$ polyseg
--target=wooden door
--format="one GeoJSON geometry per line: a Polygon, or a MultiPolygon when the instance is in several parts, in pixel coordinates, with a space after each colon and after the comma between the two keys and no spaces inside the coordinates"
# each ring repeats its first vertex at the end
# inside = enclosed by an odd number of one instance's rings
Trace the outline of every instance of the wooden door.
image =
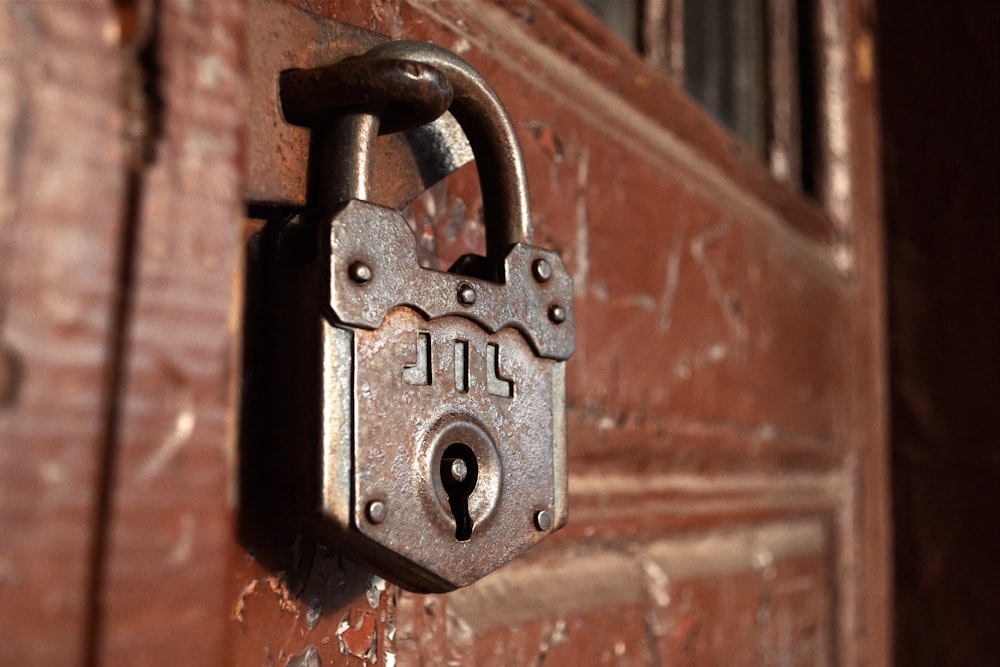
{"type": "MultiPolygon", "coordinates": [[[[348,2],[99,1],[72,3],[3,3],[0,24],[0,124],[4,189],[0,276],[0,664],[272,665],[858,665],[888,663],[883,294],[870,8],[864,0],[818,0],[815,199],[774,178],[763,161],[571,0],[348,2]],[[428,39],[462,54],[495,85],[518,127],[528,169],[536,243],[559,249],[575,280],[578,343],[568,369],[570,524],[532,552],[469,588],[436,597],[406,593],[327,549],[301,540],[289,546],[284,570],[257,556],[239,539],[238,470],[244,298],[256,288],[245,272],[248,240],[259,227],[253,207],[270,203],[266,183],[297,193],[303,138],[278,139],[264,161],[252,149],[253,65],[263,52],[305,60],[337,40],[340,25],[356,26],[396,38],[428,39]]],[[[424,194],[409,210],[428,263],[478,248],[482,238],[475,175],[466,167],[424,194]]]]}

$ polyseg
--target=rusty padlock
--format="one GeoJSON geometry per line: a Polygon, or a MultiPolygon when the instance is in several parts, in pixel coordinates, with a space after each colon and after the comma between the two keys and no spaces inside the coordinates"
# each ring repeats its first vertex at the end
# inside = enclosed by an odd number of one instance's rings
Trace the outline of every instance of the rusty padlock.
{"type": "Polygon", "coordinates": [[[533,245],[524,167],[513,124],[491,86],[464,60],[443,48],[421,42],[387,42],[362,55],[322,69],[285,72],[280,82],[285,117],[313,129],[310,198],[318,237],[314,255],[296,285],[318,288],[317,307],[297,307],[298,318],[314,328],[314,352],[286,356],[292,376],[320,378],[301,383],[319,389],[315,428],[288,428],[288,439],[315,438],[314,446],[290,445],[287,450],[305,459],[298,465],[303,481],[292,510],[316,538],[346,551],[390,580],[417,591],[440,592],[471,584],[562,527],[567,518],[566,451],[564,420],[565,363],[574,348],[573,284],[557,253],[533,245]],[[368,201],[377,134],[431,121],[446,108],[458,120],[471,145],[479,171],[487,239],[486,256],[464,256],[446,273],[419,266],[416,239],[400,211],[368,201]],[[332,103],[314,98],[336,91],[332,103]]]}

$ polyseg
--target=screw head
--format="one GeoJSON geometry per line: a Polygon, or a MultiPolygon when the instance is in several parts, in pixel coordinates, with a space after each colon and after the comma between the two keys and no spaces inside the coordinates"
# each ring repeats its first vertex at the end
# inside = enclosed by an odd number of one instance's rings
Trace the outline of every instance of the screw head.
{"type": "Polygon", "coordinates": [[[359,284],[364,284],[372,280],[373,274],[371,267],[365,263],[360,261],[354,261],[348,268],[348,274],[351,280],[359,284]]]}
{"type": "Polygon", "coordinates": [[[548,531],[552,525],[552,518],[548,511],[544,510],[536,511],[533,519],[536,530],[541,531],[548,531]]]}
{"type": "Polygon", "coordinates": [[[475,289],[469,283],[463,283],[458,287],[457,298],[462,305],[470,306],[476,303],[477,297],[475,289]]]}
{"type": "Polygon", "coordinates": [[[567,316],[566,311],[560,304],[552,304],[548,310],[548,316],[551,322],[555,324],[560,324],[565,322],[567,316]]]}
{"type": "Polygon", "coordinates": [[[537,259],[533,262],[532,271],[535,280],[541,283],[547,282],[552,276],[552,268],[549,262],[544,259],[537,259]]]}
{"type": "Polygon", "coordinates": [[[384,502],[380,500],[371,500],[366,507],[366,518],[373,524],[379,524],[385,521],[387,517],[387,508],[384,502]]]}

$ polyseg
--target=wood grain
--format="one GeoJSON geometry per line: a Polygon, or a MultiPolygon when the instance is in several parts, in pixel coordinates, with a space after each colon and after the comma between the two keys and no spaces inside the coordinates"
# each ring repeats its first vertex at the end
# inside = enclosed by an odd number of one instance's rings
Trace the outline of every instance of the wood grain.
{"type": "Polygon", "coordinates": [[[242,222],[240,68],[243,55],[241,7],[237,2],[191,3],[159,2],[151,19],[152,43],[146,85],[163,100],[150,162],[141,175],[130,313],[124,339],[127,355],[108,528],[105,569],[99,603],[105,613],[99,626],[100,664],[156,664],[217,665],[223,662],[228,611],[225,593],[232,528],[228,447],[234,402],[230,390],[235,338],[234,287],[242,222]]]}
{"type": "Polygon", "coordinates": [[[78,664],[85,649],[92,541],[105,430],[109,350],[112,341],[125,170],[116,18],[104,3],[0,3],[0,353],[0,664],[78,664]]]}
{"type": "MultiPolygon", "coordinates": [[[[0,249],[0,474],[0,663],[78,662],[88,641],[95,664],[503,664],[883,664],[887,661],[884,370],[877,146],[871,74],[863,65],[866,2],[820,2],[823,60],[825,155],[821,205],[788,188],[668,81],[568,2],[271,2],[268,11],[310,11],[396,37],[433,40],[462,54],[487,77],[507,103],[525,149],[537,243],[560,250],[575,278],[578,346],[568,372],[571,526],[538,549],[471,588],[444,597],[406,594],[325,546],[290,538],[279,560],[241,544],[234,490],[241,323],[247,244],[246,198],[266,166],[244,164],[242,88],[249,58],[246,26],[262,3],[164,1],[120,5],[148,41],[138,53],[106,6],[81,3],[7,3],[0,26],[0,109],[3,245],[0,249]],[[126,163],[124,136],[144,138],[142,161],[126,163]]],[[[481,199],[474,171],[465,168],[426,193],[408,211],[424,259],[436,266],[482,245],[481,199]]],[[[274,153],[301,149],[302,135],[274,153]]],[[[268,45],[293,52],[309,43],[268,45]]]]}

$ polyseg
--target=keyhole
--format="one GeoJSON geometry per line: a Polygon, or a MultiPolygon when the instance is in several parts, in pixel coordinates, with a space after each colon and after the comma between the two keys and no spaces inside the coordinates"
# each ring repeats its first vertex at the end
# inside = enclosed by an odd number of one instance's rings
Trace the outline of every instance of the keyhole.
{"type": "Polygon", "coordinates": [[[441,459],[440,472],[442,483],[448,497],[449,506],[456,523],[455,539],[459,541],[468,541],[472,536],[473,524],[468,508],[469,497],[475,488],[478,478],[478,464],[472,449],[463,443],[454,443],[446,449],[441,459]]]}

